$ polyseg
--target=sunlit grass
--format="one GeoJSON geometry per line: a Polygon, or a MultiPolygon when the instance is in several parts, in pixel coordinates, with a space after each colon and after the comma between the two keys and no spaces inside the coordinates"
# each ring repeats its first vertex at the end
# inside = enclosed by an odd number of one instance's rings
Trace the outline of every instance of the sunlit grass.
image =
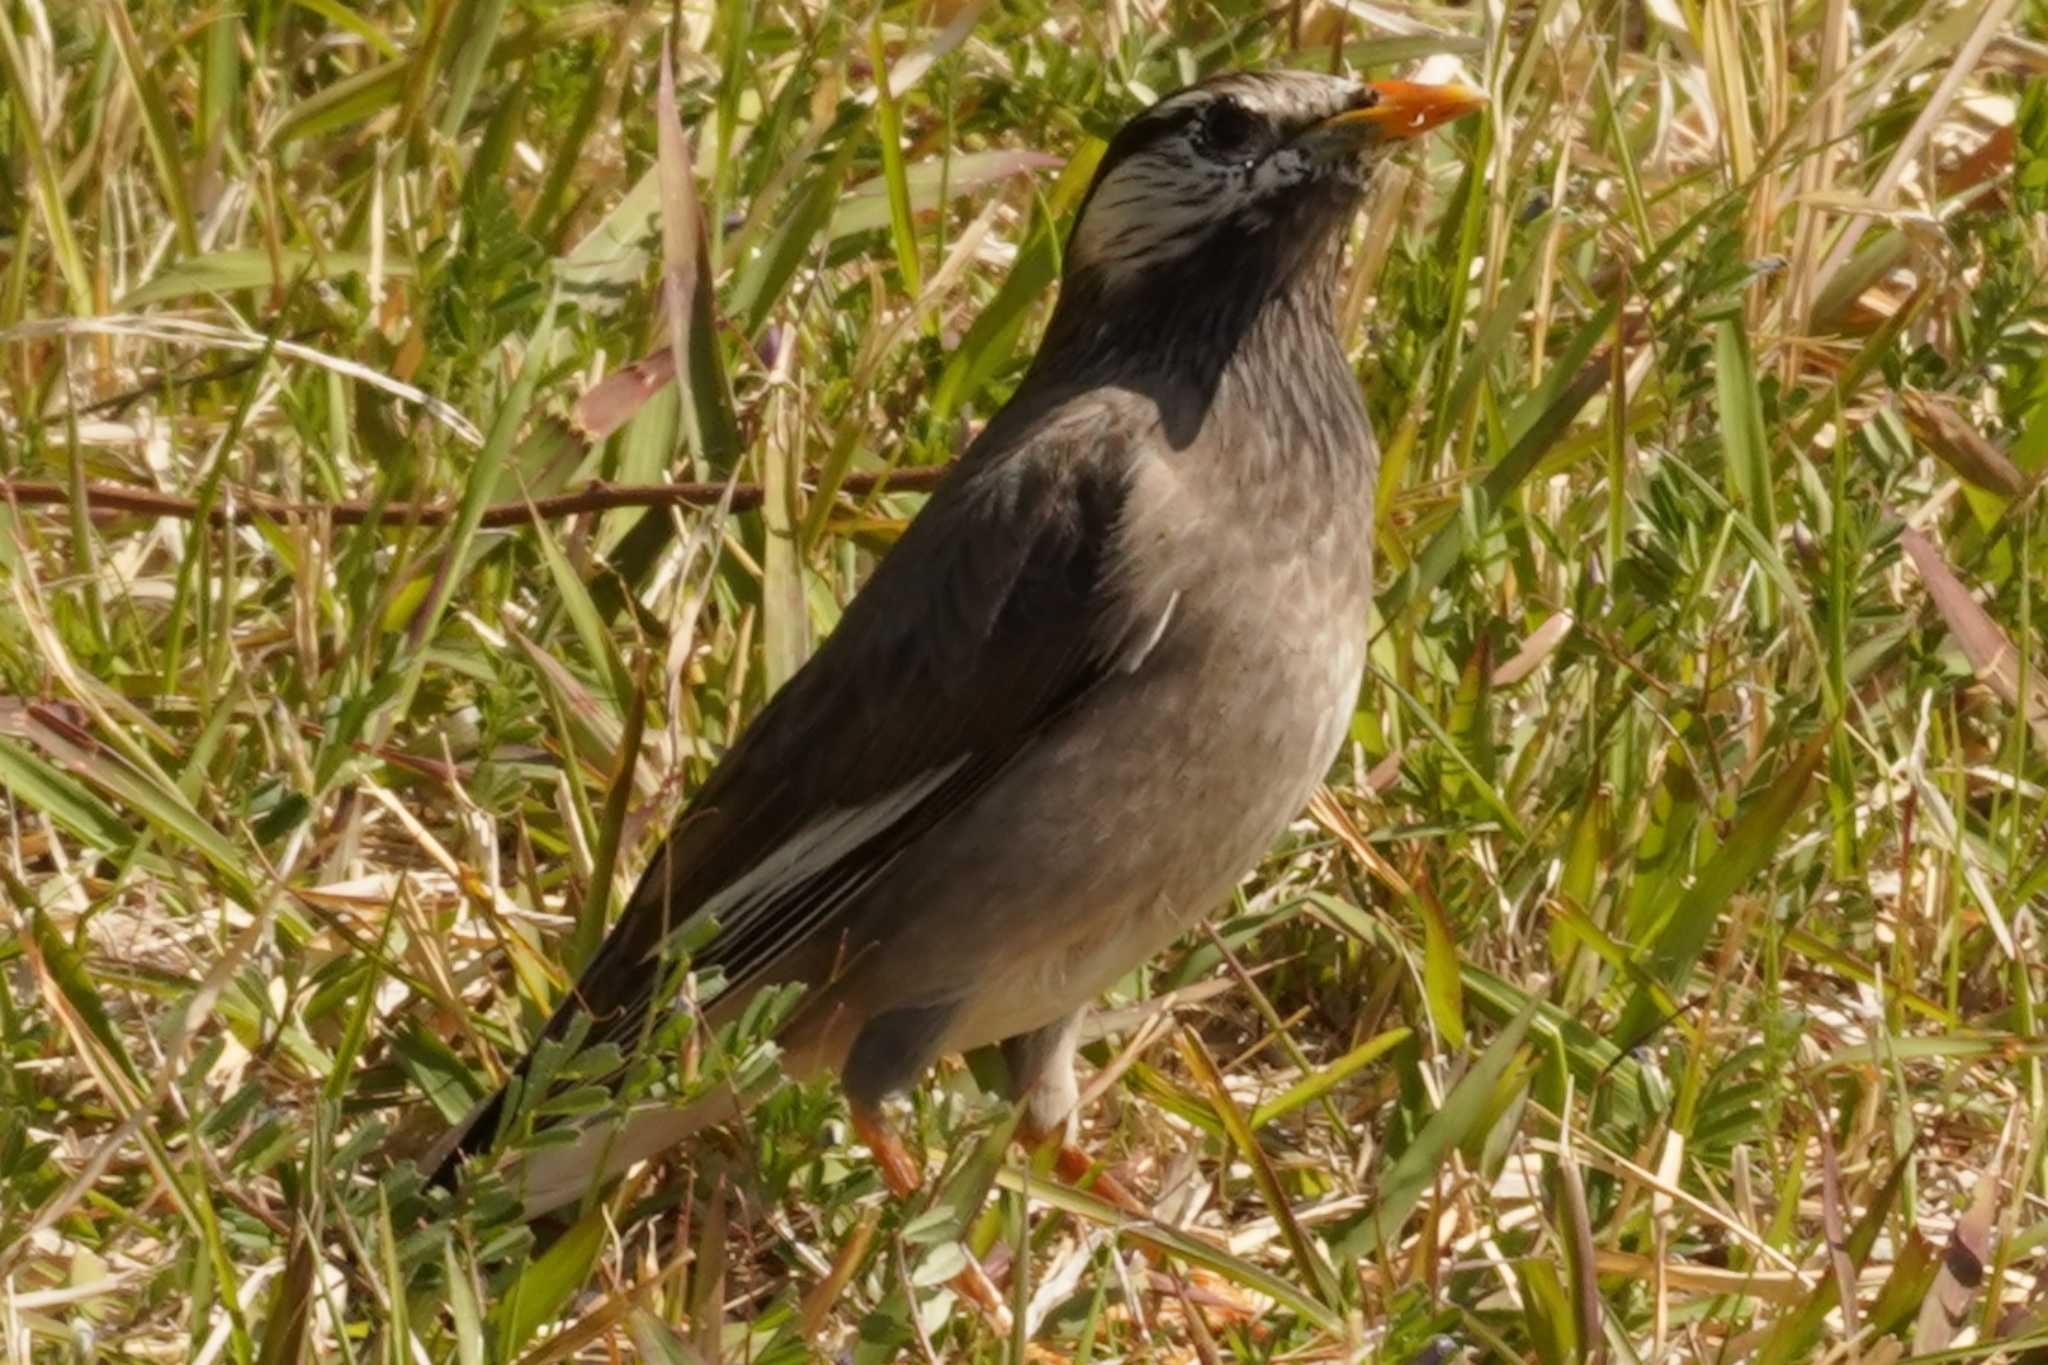
{"type": "MultiPolygon", "coordinates": [[[[0,1341],[20,1360],[1095,1359],[1883,1359],[2036,1339],[2048,1125],[2036,963],[2048,890],[2048,703],[2039,475],[2048,464],[2048,113],[2037,8],[2004,0],[1574,6],[1447,7],[708,4],[14,3],[0,37],[0,755],[7,902],[0,950],[0,1341]],[[1379,632],[1349,746],[1311,810],[1215,923],[1122,984],[1088,1048],[1086,1143],[1155,1205],[1149,1226],[1019,1165],[979,1066],[944,1066],[914,1100],[933,1193],[911,1208],[886,1197],[831,1088],[782,1089],[583,1216],[538,1231],[425,1191],[406,1160],[505,1074],[708,764],[817,641],[948,458],[1016,383],[1044,321],[1064,229],[1107,134],[1155,95],[1220,65],[1278,62],[1480,83],[1492,108],[1390,166],[1357,231],[1339,309],[1382,443],[1379,632]],[[967,1249],[1008,1296],[1005,1313],[975,1311],[950,1286],[967,1249]]],[[[696,1086],[771,1073],[755,1019],[717,1046],[679,1026],[635,1083],[696,1086]]]]}

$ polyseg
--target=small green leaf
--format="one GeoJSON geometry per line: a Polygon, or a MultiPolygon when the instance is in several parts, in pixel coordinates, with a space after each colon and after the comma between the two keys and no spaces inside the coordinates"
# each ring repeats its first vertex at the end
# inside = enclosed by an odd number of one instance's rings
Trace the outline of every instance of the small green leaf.
{"type": "Polygon", "coordinates": [[[573,1295],[584,1286],[607,1239],[609,1220],[604,1208],[591,1210],[515,1278],[495,1312],[499,1359],[512,1360],[540,1328],[557,1317],[573,1295]]]}
{"type": "Polygon", "coordinates": [[[904,292],[914,299],[922,290],[922,274],[918,259],[915,229],[903,161],[901,119],[887,73],[887,58],[879,12],[871,25],[869,51],[875,90],[875,125],[890,213],[891,238],[904,292]]]}
{"type": "Polygon", "coordinates": [[[483,1097],[484,1091],[471,1071],[447,1045],[415,1024],[405,1028],[390,1038],[391,1050],[399,1066],[449,1123],[459,1122],[475,1103],[483,1097]]]}
{"type": "Polygon", "coordinates": [[[459,1258],[455,1244],[451,1241],[443,1245],[443,1266],[447,1279],[449,1308],[454,1328],[458,1365],[484,1365],[488,1350],[484,1333],[484,1317],[474,1273],[470,1263],[459,1258]]]}
{"type": "Polygon", "coordinates": [[[120,1070],[123,1079],[138,1090],[143,1089],[141,1078],[80,954],[65,938],[52,920],[38,906],[29,916],[31,932],[45,973],[110,1062],[120,1070]]]}
{"type": "MultiPolygon", "coordinates": [[[[1812,775],[1828,749],[1824,737],[1809,744],[1747,808],[1736,827],[1696,877],[1654,939],[1645,968],[1675,994],[1681,992],[1728,900],[1761,872],[1791,829],[1792,818],[1808,799],[1812,775]]],[[[1640,988],[1626,1007],[1614,1035],[1632,1043],[1646,1037],[1667,1014],[1640,988]]]]}
{"type": "Polygon", "coordinates": [[[670,1325],[646,1309],[634,1309],[627,1318],[628,1331],[637,1350],[637,1359],[656,1365],[701,1365],[705,1358],[678,1336],[670,1325]]]}
{"type": "Polygon", "coordinates": [[[726,305],[749,337],[757,336],[793,276],[816,249],[817,238],[831,226],[841,201],[841,188],[859,145],[851,135],[844,138],[833,156],[789,201],[765,243],[749,251],[732,288],[726,305]]]}
{"type": "Polygon", "coordinates": [[[1755,372],[1740,319],[1724,319],[1715,327],[1715,375],[1720,434],[1727,466],[1731,494],[1767,537],[1774,533],[1776,521],[1772,494],[1773,480],[1755,372]]]}
{"type": "Polygon", "coordinates": [[[1523,1292],[1525,1318],[1528,1324],[1530,1339],[1540,1359],[1547,1365],[1563,1365],[1575,1359],[1578,1345],[1575,1319],[1555,1262],[1539,1257],[1529,1257],[1514,1262],[1515,1274],[1523,1292]]]}
{"type": "Polygon", "coordinates": [[[1455,935],[1443,908],[1426,882],[1416,880],[1414,903],[1425,928],[1423,976],[1425,995],[1431,1018],[1447,1046],[1453,1050],[1462,1049],[1465,1041],[1462,980],[1455,935]]]}

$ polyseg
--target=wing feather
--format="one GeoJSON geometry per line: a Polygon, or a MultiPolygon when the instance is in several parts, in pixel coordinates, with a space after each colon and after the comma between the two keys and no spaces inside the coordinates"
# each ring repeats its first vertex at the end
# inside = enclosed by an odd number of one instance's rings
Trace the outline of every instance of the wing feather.
{"type": "MultiPolygon", "coordinates": [[[[695,969],[717,968],[729,991],[744,990],[792,950],[832,932],[892,865],[985,786],[1054,718],[1114,672],[1139,666],[1168,620],[1136,621],[1111,582],[1110,561],[1136,443],[1148,429],[1127,411],[1087,401],[1029,414],[1014,404],[999,415],[891,550],[816,655],[771,700],[706,781],[637,886],[619,920],[543,1032],[557,1037],[580,1011],[593,1016],[592,1041],[637,1042],[664,977],[663,953],[677,931],[708,919],[714,927],[692,954],[695,969]]],[[[495,1129],[496,1098],[470,1119],[457,1140],[462,1152],[482,1147],[495,1129]]]]}

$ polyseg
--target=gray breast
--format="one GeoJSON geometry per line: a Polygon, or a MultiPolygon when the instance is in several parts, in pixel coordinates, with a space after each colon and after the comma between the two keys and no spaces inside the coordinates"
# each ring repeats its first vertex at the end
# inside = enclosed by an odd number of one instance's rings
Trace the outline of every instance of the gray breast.
{"type": "Polygon", "coordinates": [[[949,1047],[971,1047],[1041,1026],[1082,1005],[1216,906],[1300,810],[1335,754],[1354,704],[1366,646],[1370,553],[1369,485],[1229,489],[1231,454],[1156,444],[1135,460],[1112,580],[1133,587],[1133,616],[1157,624],[1140,659],[1058,727],[951,827],[945,859],[920,868],[912,895],[948,901],[946,944],[926,932],[910,950],[973,965],[956,980],[974,979],[949,1047]],[[1033,924],[1028,936],[997,931],[1014,916],[1033,924]]]}
{"type": "Polygon", "coordinates": [[[1324,320],[1283,313],[1296,371],[1284,381],[1270,364],[1234,365],[1210,394],[1176,394],[1170,383],[1089,398],[1122,411],[1134,432],[1108,582],[1124,597],[1136,648],[1118,671],[1048,731],[877,890],[871,924],[890,978],[875,989],[901,1005],[905,983],[926,983],[931,1001],[958,1005],[945,1045],[960,1050],[1042,1027],[1084,1004],[1216,906],[1297,813],[1334,756],[1351,713],[1364,660],[1369,603],[1374,453],[1359,394],[1324,320]]]}

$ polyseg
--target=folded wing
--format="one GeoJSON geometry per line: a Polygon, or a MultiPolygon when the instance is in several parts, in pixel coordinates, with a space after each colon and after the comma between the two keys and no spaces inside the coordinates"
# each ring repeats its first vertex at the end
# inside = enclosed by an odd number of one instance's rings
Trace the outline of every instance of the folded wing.
{"type": "MultiPolygon", "coordinates": [[[[1007,445],[1004,435],[1027,424],[1004,412],[933,496],[814,657],[771,700],[707,780],[636,887],[621,917],[543,1032],[557,1038],[580,1013],[592,1018],[591,1042],[614,1041],[630,1054],[667,975],[663,952],[681,929],[710,921],[710,936],[691,953],[694,969],[716,969],[728,991],[746,991],[791,951],[835,932],[883,873],[973,797],[1059,715],[1105,678],[1143,657],[1166,622],[1138,620],[1110,587],[1107,569],[1126,490],[1133,425],[1095,408],[1043,417],[1027,445],[1007,445]]],[[[502,1096],[493,1096],[455,1135],[449,1160],[489,1145],[502,1096]]]]}

